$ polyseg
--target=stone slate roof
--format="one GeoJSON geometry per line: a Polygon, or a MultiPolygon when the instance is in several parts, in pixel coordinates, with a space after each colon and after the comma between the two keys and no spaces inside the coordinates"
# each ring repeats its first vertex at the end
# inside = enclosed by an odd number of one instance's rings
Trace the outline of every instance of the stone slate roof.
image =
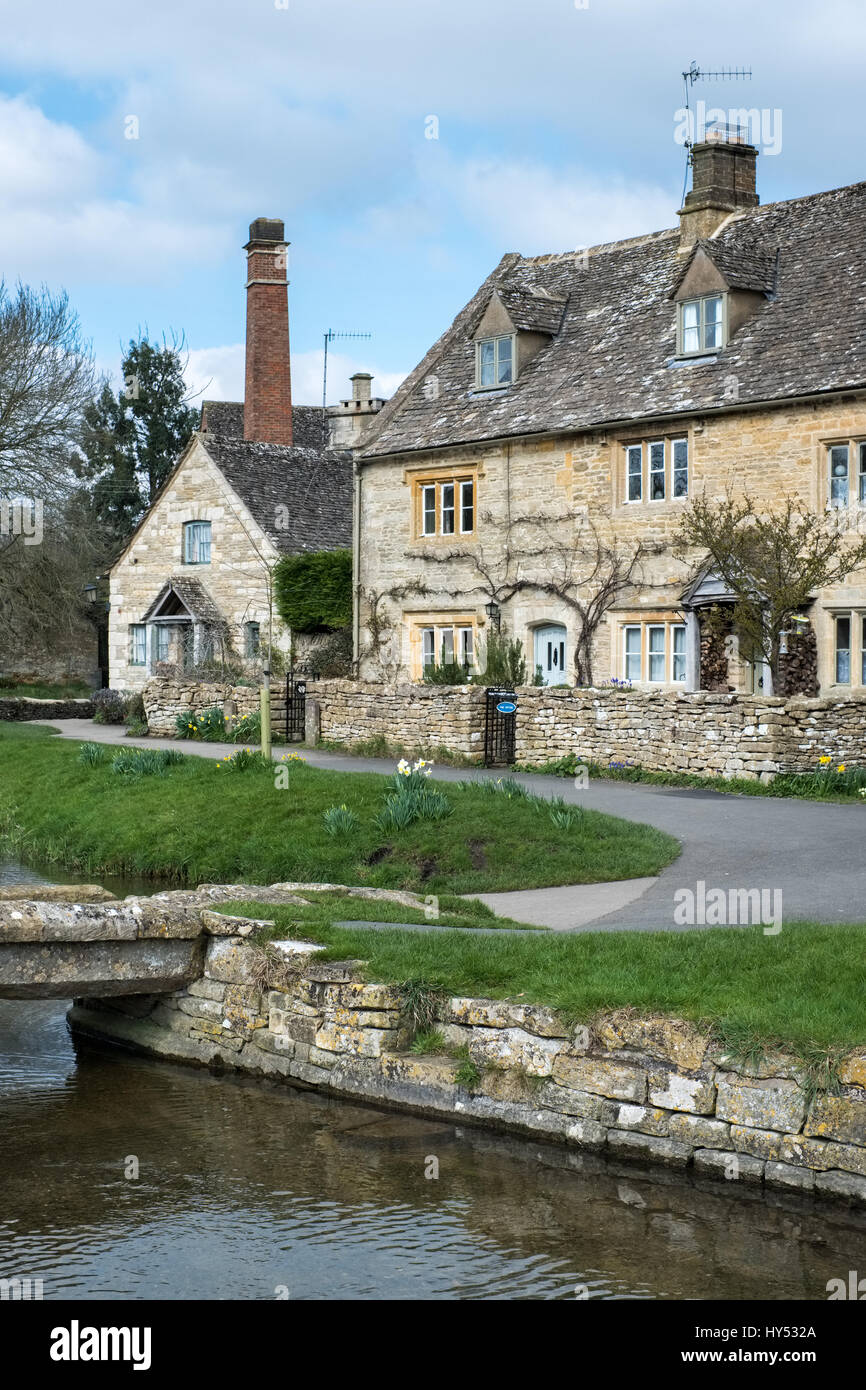
{"type": "MultiPolygon", "coordinates": [[[[201,422],[201,432],[209,436],[213,435],[228,439],[243,440],[244,428],[244,402],[204,401],[202,405],[201,422]]],[[[320,448],[323,442],[322,407],[294,405],[292,409],[293,446],[304,448],[320,448]]]]}
{"type": "Polygon", "coordinates": [[[194,620],[214,625],[223,625],[224,619],[217,606],[201,581],[187,576],[172,576],[163,586],[144,616],[144,621],[149,620],[159,609],[170,592],[174,592],[194,620]]]}
{"type": "MultiPolygon", "coordinates": [[[[199,436],[209,456],[254,517],[259,526],[277,548],[290,554],[350,546],[352,537],[353,472],[351,451],[247,442],[239,438],[216,436],[209,431],[199,436]]],[[[300,408],[304,410],[316,410],[321,421],[321,408],[300,408]]]]}
{"type": "Polygon", "coordinates": [[[506,286],[499,290],[500,298],[509,315],[515,329],[553,334],[559,331],[568,295],[554,295],[539,287],[528,289],[506,286]]]}
{"type": "MultiPolygon", "coordinates": [[[[728,245],[712,240],[701,240],[696,243],[695,253],[698,246],[705,251],[731,289],[744,289],[772,293],[775,287],[777,262],[777,249],[755,244],[728,245]]],[[[695,252],[688,262],[690,266],[695,252]]]]}
{"type": "Polygon", "coordinates": [[[766,275],[766,259],[773,256],[774,290],[723,349],[710,358],[677,360],[673,295],[685,267],[676,229],[593,248],[585,255],[572,252],[528,258],[508,253],[448,329],[376,417],[361,455],[365,458],[512,436],[579,431],[634,420],[703,412],[724,406],[727,378],[737,377],[740,405],[866,385],[866,182],[829,192],[756,208],[729,223],[712,242],[715,263],[740,267],[744,279],[766,275]],[[537,354],[510,388],[475,391],[473,328],[497,287],[506,294],[540,288],[568,298],[559,332],[537,354]]]}

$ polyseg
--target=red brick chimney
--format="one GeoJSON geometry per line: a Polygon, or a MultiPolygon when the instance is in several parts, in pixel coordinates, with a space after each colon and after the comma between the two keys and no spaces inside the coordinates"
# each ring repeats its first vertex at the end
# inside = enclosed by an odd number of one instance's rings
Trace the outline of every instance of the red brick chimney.
{"type": "Polygon", "coordinates": [[[250,226],[247,246],[247,297],[244,432],[244,440],[284,445],[292,445],[292,412],[287,289],[287,245],[284,239],[284,223],[278,219],[257,218],[250,226]]]}

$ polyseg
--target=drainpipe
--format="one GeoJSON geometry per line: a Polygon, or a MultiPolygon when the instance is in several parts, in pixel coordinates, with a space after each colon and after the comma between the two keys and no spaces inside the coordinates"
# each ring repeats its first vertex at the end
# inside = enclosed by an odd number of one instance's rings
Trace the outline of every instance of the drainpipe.
{"type": "Polygon", "coordinates": [[[353,539],[353,571],[354,575],[353,592],[353,662],[357,679],[360,674],[359,666],[360,656],[360,607],[361,585],[361,506],[362,484],[361,464],[356,461],[354,466],[355,484],[353,539]]]}

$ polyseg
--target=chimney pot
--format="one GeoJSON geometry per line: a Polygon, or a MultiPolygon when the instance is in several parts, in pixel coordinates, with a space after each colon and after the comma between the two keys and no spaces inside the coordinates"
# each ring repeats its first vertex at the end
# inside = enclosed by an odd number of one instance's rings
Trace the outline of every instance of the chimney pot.
{"type": "Polygon", "coordinates": [[[371,374],[363,372],[357,372],[351,378],[353,389],[353,400],[356,402],[368,402],[371,397],[371,382],[373,378],[371,374]]]}

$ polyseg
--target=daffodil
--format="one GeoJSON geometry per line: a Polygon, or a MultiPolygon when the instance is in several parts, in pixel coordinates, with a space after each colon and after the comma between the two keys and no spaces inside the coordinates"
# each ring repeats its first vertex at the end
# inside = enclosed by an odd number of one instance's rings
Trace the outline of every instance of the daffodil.
{"type": "Polygon", "coordinates": [[[830,756],[821,756],[819,759],[819,764],[824,765],[829,764],[831,760],[830,756]]]}
{"type": "Polygon", "coordinates": [[[837,766],[837,772],[842,773],[846,770],[846,766],[843,762],[837,766]]]}

